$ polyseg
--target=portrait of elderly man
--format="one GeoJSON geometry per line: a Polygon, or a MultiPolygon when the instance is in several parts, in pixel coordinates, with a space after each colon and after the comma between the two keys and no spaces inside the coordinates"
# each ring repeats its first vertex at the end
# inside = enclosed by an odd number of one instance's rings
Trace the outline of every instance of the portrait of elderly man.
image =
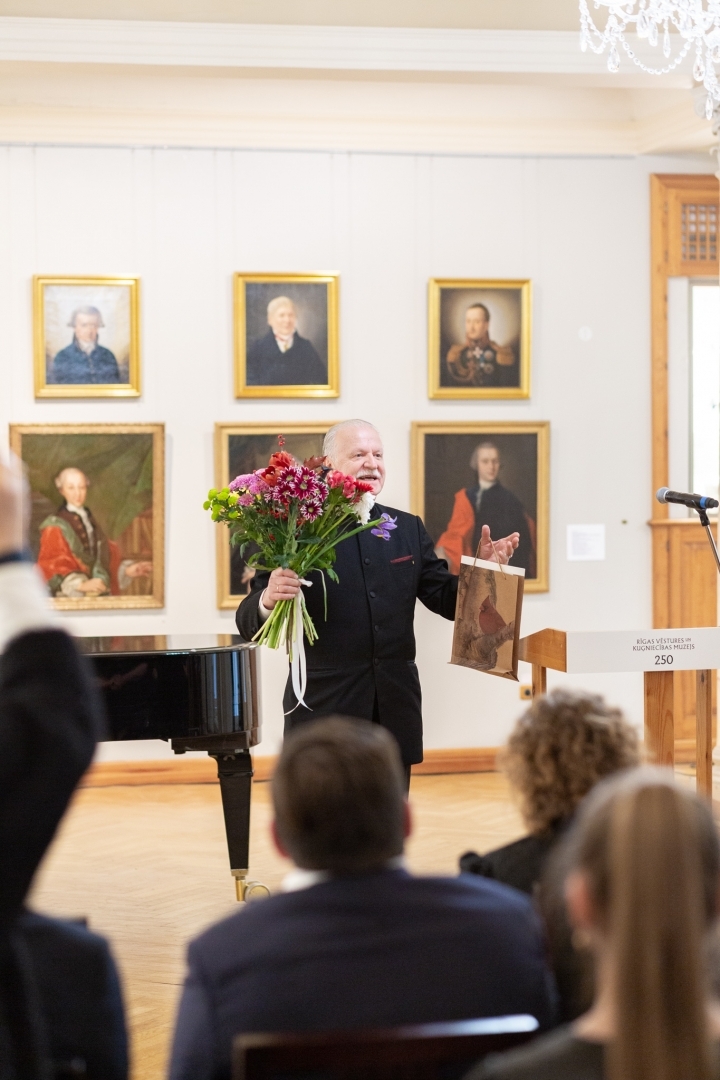
{"type": "Polygon", "coordinates": [[[447,352],[445,369],[442,373],[442,386],[489,387],[503,387],[511,385],[517,378],[515,353],[512,347],[499,345],[490,338],[490,311],[484,303],[476,302],[467,307],[465,314],[465,339],[463,343],[453,344],[447,352]]]}
{"type": "Polygon", "coordinates": [[[536,577],[535,524],[518,497],[499,482],[501,459],[497,445],[488,439],[475,446],[469,464],[478,477],[477,483],[456,493],[451,519],[435,546],[436,556],[446,559],[452,573],[458,573],[462,555],[474,556],[481,538],[483,527],[488,525],[491,536],[503,536],[513,532],[519,535],[519,543],[511,558],[512,565],[524,568],[528,578],[536,577]]]}
{"type": "Polygon", "coordinates": [[[84,472],[77,467],[65,467],[55,478],[54,483],[62,499],[59,508],[41,522],[38,566],[46,580],[52,596],[78,599],[108,595],[119,595],[128,589],[134,579],[151,577],[153,568],[151,560],[122,559],[119,545],[108,537],[86,504],[89,481],[84,472]]]}
{"type": "Polygon", "coordinates": [[[99,330],[105,326],[100,310],[96,306],[86,305],[74,310],[67,325],[73,329],[73,338],[71,343],[56,354],[49,368],[47,382],[58,384],[108,384],[121,382],[120,370],[115,356],[112,351],[99,344],[99,330]]]}
{"type": "Polygon", "coordinates": [[[246,380],[248,386],[327,384],[328,378],[327,362],[323,362],[312,342],[298,333],[298,312],[295,304],[289,297],[279,296],[271,300],[267,307],[268,332],[248,348],[246,366],[246,380]]]}

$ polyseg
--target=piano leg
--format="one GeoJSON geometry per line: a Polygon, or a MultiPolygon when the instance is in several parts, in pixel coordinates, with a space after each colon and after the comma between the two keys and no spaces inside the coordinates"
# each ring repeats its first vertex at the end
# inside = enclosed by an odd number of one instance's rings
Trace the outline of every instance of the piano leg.
{"type": "Polygon", "coordinates": [[[246,750],[208,752],[214,758],[217,762],[231,872],[235,880],[237,901],[269,895],[269,890],[259,882],[248,881],[250,816],[251,793],[253,772],[250,752],[246,750]]]}

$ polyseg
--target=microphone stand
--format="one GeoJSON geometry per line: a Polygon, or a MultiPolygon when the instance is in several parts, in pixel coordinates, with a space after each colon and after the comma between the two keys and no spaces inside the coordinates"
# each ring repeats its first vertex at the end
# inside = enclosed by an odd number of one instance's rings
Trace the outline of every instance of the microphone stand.
{"type": "Polygon", "coordinates": [[[718,571],[720,574],[720,557],[711,529],[710,524],[706,510],[694,502],[691,507],[698,513],[701,524],[704,528],[708,537],[711,546],[718,571]]]}

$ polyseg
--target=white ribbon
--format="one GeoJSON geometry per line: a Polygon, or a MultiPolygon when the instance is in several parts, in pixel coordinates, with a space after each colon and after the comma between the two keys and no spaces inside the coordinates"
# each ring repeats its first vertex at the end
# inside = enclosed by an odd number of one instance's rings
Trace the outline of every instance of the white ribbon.
{"type": "MultiPolygon", "coordinates": [[[[293,600],[293,632],[290,640],[291,680],[294,694],[297,701],[296,706],[284,715],[288,715],[301,705],[312,711],[303,699],[307,684],[307,667],[304,643],[303,610],[305,603],[303,592],[301,588],[293,600]]],[[[312,582],[300,579],[301,585],[312,586],[312,582]]]]}

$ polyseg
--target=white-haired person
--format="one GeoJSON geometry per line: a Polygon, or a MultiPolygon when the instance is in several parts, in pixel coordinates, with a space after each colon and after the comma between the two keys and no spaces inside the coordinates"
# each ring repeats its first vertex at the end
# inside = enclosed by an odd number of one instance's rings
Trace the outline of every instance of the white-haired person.
{"type": "Polygon", "coordinates": [[[267,308],[268,330],[264,336],[253,342],[247,352],[246,369],[247,386],[280,385],[325,385],[328,381],[327,363],[322,360],[312,342],[298,333],[298,315],[295,303],[289,297],[279,296],[270,301],[267,308]]]}
{"type": "Polygon", "coordinates": [[[467,1080],[716,1080],[720,1073],[720,1004],[710,989],[708,956],[712,933],[717,923],[720,899],[720,855],[717,833],[709,804],[677,785],[669,771],[645,768],[603,781],[585,801],[569,836],[564,886],[568,913],[576,935],[595,956],[596,986],[592,1007],[573,1022],[519,1050],[487,1061],[468,1074],[467,1080]]]}
{"type": "MultiPolygon", "coordinates": [[[[285,729],[324,716],[337,714],[378,722],[397,738],[408,785],[411,765],[423,761],[421,691],[415,659],[414,616],[416,599],[445,619],[454,620],[458,580],[433,550],[433,543],[419,517],[375,502],[372,513],[376,518],[387,517],[384,530],[368,530],[338,545],[336,567],[339,582],[327,581],[327,618],[321,574],[310,574],[311,587],[303,587],[294,571],[283,569],[255,574],[252,591],[239,607],[236,620],[241,637],[250,641],[277,602],[293,598],[302,586],[307,606],[320,638],[307,650],[308,682],[304,707],[297,702],[289,678],[284,697],[285,729]]],[[[326,435],[323,452],[331,467],[368,483],[375,498],[380,496],[385,480],[385,461],[382,440],[375,426],[363,420],[351,420],[333,426],[326,435]]],[[[520,538],[515,534],[495,540],[494,549],[501,561],[508,562],[520,538]]],[[[493,558],[493,545],[488,528],[483,529],[481,557],[493,558]]]]}
{"type": "Polygon", "coordinates": [[[67,325],[73,329],[73,341],[57,353],[53,360],[48,373],[48,382],[58,384],[106,384],[119,383],[121,379],[119,367],[115,356],[112,351],[99,344],[99,330],[105,326],[100,310],[93,305],[85,305],[74,310],[67,325]]]}

